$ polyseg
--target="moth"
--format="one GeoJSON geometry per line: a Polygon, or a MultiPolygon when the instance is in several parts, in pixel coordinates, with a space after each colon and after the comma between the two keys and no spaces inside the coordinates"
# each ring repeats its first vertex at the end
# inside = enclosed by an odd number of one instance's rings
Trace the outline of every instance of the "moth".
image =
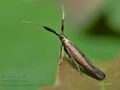
{"type": "MultiPolygon", "coordinates": [[[[62,46],[64,49],[64,50],[66,53],[71,59],[75,64],[77,66],[78,70],[80,70],[80,66],[81,67],[96,79],[98,80],[102,80],[106,77],[105,76],[104,72],[99,69],[100,68],[95,67],[87,57],[75,46],[77,45],[75,45],[65,36],[64,31],[64,17],[65,17],[64,13],[64,9],[62,7],[63,17],[62,15],[61,26],[61,33],[59,34],[54,30],[47,26],[42,26],[41,25],[36,23],[37,25],[39,25],[44,28],[46,30],[53,33],[54,34],[58,37],[61,42],[62,46]]],[[[30,23],[35,24],[35,23],[29,22],[26,23],[30,23]]]]}

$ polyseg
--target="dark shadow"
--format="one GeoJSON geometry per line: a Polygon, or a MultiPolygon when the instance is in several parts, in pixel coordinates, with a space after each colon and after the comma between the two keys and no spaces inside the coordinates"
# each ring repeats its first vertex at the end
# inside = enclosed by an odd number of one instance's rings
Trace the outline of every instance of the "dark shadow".
{"type": "MultiPolygon", "coordinates": [[[[90,77],[100,81],[103,81],[97,78],[95,77],[97,76],[95,76],[89,72],[85,70],[82,66],[80,66],[80,70],[81,70],[80,74],[82,75],[83,72],[85,75],[91,76],[90,77]]],[[[71,66],[77,70],[78,70],[78,69],[74,63],[72,59],[71,61],[70,58],[64,57],[65,59],[71,66]]]]}
{"type": "MultiPolygon", "coordinates": [[[[88,35],[95,36],[108,36],[119,37],[120,39],[120,33],[117,32],[111,28],[105,23],[107,23],[106,20],[107,22],[106,17],[107,16],[101,15],[99,19],[92,25],[89,27],[88,26],[87,32],[85,29],[85,31],[88,35]]],[[[80,31],[81,31],[81,30],[80,29],[80,31]]],[[[83,31],[84,33],[84,30],[83,31]]]]}

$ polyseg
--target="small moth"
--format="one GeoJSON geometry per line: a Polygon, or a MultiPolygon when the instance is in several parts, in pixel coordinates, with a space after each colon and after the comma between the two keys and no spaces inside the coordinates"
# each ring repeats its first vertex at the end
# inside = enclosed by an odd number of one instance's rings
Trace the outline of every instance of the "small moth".
{"type": "Polygon", "coordinates": [[[29,23],[39,25],[45,29],[46,30],[53,33],[54,34],[59,38],[62,44],[62,46],[64,49],[64,50],[71,59],[75,64],[77,66],[78,70],[80,70],[80,66],[81,67],[96,79],[99,80],[103,80],[105,78],[105,74],[102,72],[104,71],[102,71],[93,65],[90,61],[77,47],[65,36],[64,31],[64,10],[62,7],[63,15],[61,23],[61,33],[59,34],[54,30],[49,27],[45,26],[41,26],[40,24],[34,23],[28,21],[24,21],[25,23],[29,23]]]}

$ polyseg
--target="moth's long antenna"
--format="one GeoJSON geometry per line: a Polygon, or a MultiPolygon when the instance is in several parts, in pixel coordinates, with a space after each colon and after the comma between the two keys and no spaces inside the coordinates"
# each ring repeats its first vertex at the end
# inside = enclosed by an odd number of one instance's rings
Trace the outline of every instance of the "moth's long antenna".
{"type": "Polygon", "coordinates": [[[64,24],[65,14],[64,9],[64,5],[61,5],[62,11],[62,15],[61,28],[61,33],[64,34],[64,24]]]}
{"type": "Polygon", "coordinates": [[[59,37],[61,36],[54,30],[49,27],[45,26],[42,26],[42,25],[38,23],[34,23],[30,21],[22,21],[22,23],[26,23],[36,25],[42,27],[46,30],[53,33],[59,37]]]}

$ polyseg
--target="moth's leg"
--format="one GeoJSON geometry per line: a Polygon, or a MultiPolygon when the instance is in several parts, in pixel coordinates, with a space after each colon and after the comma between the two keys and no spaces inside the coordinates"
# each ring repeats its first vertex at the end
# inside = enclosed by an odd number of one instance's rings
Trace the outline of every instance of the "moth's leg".
{"type": "MultiPolygon", "coordinates": [[[[64,6],[61,6],[62,10],[62,14],[61,27],[61,34],[65,35],[64,34],[64,16],[65,18],[64,11],[64,6]]],[[[59,60],[59,66],[63,60],[64,56],[64,49],[61,43],[61,47],[59,60]]]]}
{"type": "Polygon", "coordinates": [[[81,69],[79,64],[73,59],[72,59],[76,66],[81,75],[83,75],[82,69],[81,69]]]}
{"type": "Polygon", "coordinates": [[[59,60],[58,61],[58,65],[61,65],[62,60],[63,62],[64,56],[64,50],[62,45],[61,44],[60,53],[59,60]]]}
{"type": "Polygon", "coordinates": [[[79,67],[79,66],[75,60],[72,61],[75,63],[75,64],[78,70],[81,71],[79,67]]]}
{"type": "Polygon", "coordinates": [[[76,66],[78,70],[81,74],[82,76],[82,71],[78,63],[73,59],[72,59],[76,66]]]}

